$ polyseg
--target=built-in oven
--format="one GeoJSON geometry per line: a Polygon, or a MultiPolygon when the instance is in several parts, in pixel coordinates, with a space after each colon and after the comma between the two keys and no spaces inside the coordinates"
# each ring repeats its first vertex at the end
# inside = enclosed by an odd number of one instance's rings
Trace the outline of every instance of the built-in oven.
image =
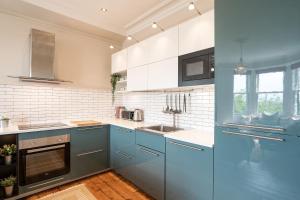
{"type": "Polygon", "coordinates": [[[213,84],[214,82],[214,48],[211,48],[207,49],[179,56],[178,65],[178,84],[180,87],[183,86],[190,86],[208,84],[213,84]]]}
{"type": "Polygon", "coordinates": [[[67,174],[70,172],[70,134],[55,136],[32,139],[19,140],[19,165],[20,185],[23,186],[35,183],[67,174]]]}

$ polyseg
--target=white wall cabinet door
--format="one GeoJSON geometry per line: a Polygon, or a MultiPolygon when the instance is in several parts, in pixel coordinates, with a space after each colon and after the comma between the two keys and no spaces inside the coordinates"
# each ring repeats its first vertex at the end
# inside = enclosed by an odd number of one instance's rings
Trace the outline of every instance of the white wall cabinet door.
{"type": "Polygon", "coordinates": [[[111,71],[113,73],[111,74],[121,72],[127,70],[127,49],[126,49],[119,51],[112,55],[112,59],[111,63],[112,67],[111,71]]]}
{"type": "Polygon", "coordinates": [[[149,63],[148,70],[148,89],[150,90],[157,89],[161,89],[174,88],[178,87],[178,57],[175,57],[162,61],[150,64],[149,63]]]}
{"type": "Polygon", "coordinates": [[[158,34],[144,41],[147,43],[148,51],[149,51],[148,56],[148,62],[151,63],[167,59],[173,57],[178,56],[178,26],[175,27],[170,29],[169,29],[158,34]]]}
{"type": "Polygon", "coordinates": [[[142,41],[138,43],[129,47],[128,48],[128,68],[131,68],[144,65],[147,64],[149,59],[148,60],[149,55],[147,54],[148,50],[148,43],[144,41],[142,41]]]}
{"type": "Polygon", "coordinates": [[[214,47],[214,10],[212,10],[198,17],[192,19],[186,22],[179,25],[179,55],[181,55],[201,50],[209,48],[214,47]]]}
{"type": "Polygon", "coordinates": [[[127,72],[127,91],[140,91],[147,90],[148,74],[148,66],[146,65],[142,66],[141,66],[133,68],[129,68],[127,72]]]}

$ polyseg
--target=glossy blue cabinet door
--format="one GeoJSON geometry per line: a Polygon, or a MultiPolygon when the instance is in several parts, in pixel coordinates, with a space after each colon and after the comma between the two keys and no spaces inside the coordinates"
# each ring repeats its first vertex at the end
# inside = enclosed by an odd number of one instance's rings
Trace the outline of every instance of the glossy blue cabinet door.
{"type": "MultiPolygon", "coordinates": [[[[295,136],[286,136],[278,134],[268,134],[267,137],[276,138],[276,140],[270,139],[262,139],[241,135],[226,134],[221,128],[217,128],[215,139],[215,160],[214,164],[215,174],[215,185],[214,194],[215,200],[225,200],[223,199],[237,200],[296,200],[300,198],[300,175],[299,171],[300,167],[300,138],[295,136]]],[[[238,130],[224,130],[229,132],[238,133],[238,130]]],[[[267,134],[262,132],[262,135],[267,134]]]]}
{"type": "MultiPolygon", "coordinates": [[[[166,200],[213,200],[213,149],[195,145],[185,143],[174,140],[167,139],[166,148],[166,200]]],[[[223,200],[227,200],[225,197],[223,200]]]]}
{"type": "Polygon", "coordinates": [[[137,145],[136,146],[136,158],[135,169],[136,177],[135,184],[148,194],[153,197],[157,200],[163,200],[164,198],[164,191],[165,177],[164,179],[165,173],[164,174],[165,168],[165,155],[159,152],[149,148],[143,146],[137,145]]]}
{"type": "Polygon", "coordinates": [[[111,168],[121,175],[125,178],[133,182],[135,181],[135,131],[133,130],[115,126],[111,126],[110,133],[110,162],[111,168]]]}
{"type": "Polygon", "coordinates": [[[165,137],[162,135],[141,131],[136,131],[136,143],[142,146],[146,146],[147,147],[163,153],[165,153],[165,137]]]}
{"type": "Polygon", "coordinates": [[[88,127],[73,129],[71,136],[71,178],[78,178],[92,174],[109,168],[108,155],[108,126],[98,126],[96,127],[88,127]]]}

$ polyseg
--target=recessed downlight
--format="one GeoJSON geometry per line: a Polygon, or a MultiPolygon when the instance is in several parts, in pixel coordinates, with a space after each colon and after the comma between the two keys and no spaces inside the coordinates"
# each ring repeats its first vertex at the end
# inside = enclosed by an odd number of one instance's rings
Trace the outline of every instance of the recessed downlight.
{"type": "Polygon", "coordinates": [[[112,45],[110,45],[110,49],[114,49],[115,47],[112,45]]]}
{"type": "Polygon", "coordinates": [[[132,40],[132,36],[128,35],[127,38],[128,40],[132,40]]]}
{"type": "Polygon", "coordinates": [[[106,8],[100,8],[100,11],[103,12],[107,12],[109,10],[106,8]]]}
{"type": "Polygon", "coordinates": [[[153,22],[152,24],[152,28],[156,29],[158,26],[156,22],[153,22]]]}
{"type": "Polygon", "coordinates": [[[195,5],[194,2],[190,2],[189,6],[188,7],[189,10],[194,10],[195,9],[195,5]]]}

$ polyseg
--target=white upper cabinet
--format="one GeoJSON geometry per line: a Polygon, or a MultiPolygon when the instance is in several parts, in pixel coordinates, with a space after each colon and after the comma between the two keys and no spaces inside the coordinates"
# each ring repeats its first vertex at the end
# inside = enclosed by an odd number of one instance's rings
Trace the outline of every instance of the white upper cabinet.
{"type": "Polygon", "coordinates": [[[148,74],[148,66],[146,65],[137,67],[131,68],[129,68],[127,72],[127,91],[142,91],[147,90],[148,74]]]}
{"type": "Polygon", "coordinates": [[[178,56],[178,26],[175,27],[170,29],[169,29],[158,34],[144,41],[147,43],[148,51],[148,62],[151,63],[167,59],[173,57],[178,56]]]}
{"type": "Polygon", "coordinates": [[[149,58],[148,51],[148,44],[145,40],[128,47],[128,68],[131,68],[144,65],[148,63],[149,58]]]}
{"type": "Polygon", "coordinates": [[[174,88],[178,87],[178,58],[177,56],[166,60],[154,63],[148,65],[148,88],[149,90],[160,89],[174,88]]]}
{"type": "Polygon", "coordinates": [[[214,47],[214,10],[212,10],[198,17],[192,19],[186,22],[179,25],[179,55],[181,55],[213,47],[214,47]]]}
{"type": "Polygon", "coordinates": [[[111,74],[121,72],[127,70],[127,49],[123,49],[125,50],[122,50],[112,55],[112,59],[111,63],[112,67],[111,71],[113,73],[111,74]]]}

